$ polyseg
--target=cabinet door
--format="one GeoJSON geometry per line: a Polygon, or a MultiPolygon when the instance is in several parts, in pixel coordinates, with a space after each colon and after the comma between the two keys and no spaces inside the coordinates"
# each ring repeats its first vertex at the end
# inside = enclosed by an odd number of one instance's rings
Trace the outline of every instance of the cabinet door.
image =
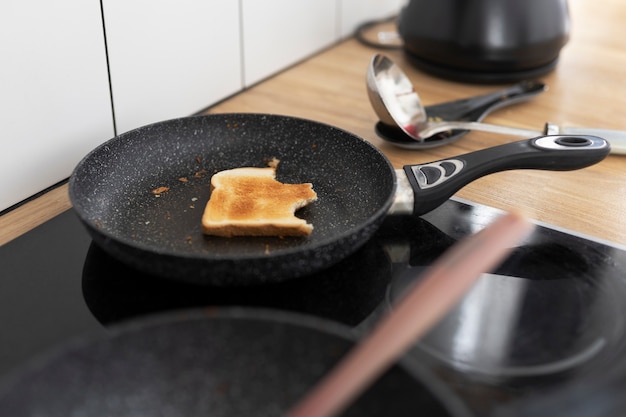
{"type": "Polygon", "coordinates": [[[139,126],[162,120],[190,115],[221,99],[240,90],[242,84],[240,51],[239,8],[237,0],[186,0],[170,1],[138,0],[103,0],[104,15],[116,125],[118,134],[139,126]]]}
{"type": "Polygon", "coordinates": [[[78,161],[92,148],[113,136],[113,125],[100,6],[98,2],[81,0],[31,1],[3,0],[0,4],[0,44],[2,92],[0,96],[0,210],[5,209],[67,178],[78,161]]]}
{"type": "Polygon", "coordinates": [[[374,20],[393,16],[399,14],[401,10],[407,2],[407,0],[387,0],[383,1],[377,0],[339,0],[341,3],[341,36],[345,37],[353,34],[359,24],[363,23],[370,20],[374,20]]]}
{"type": "Polygon", "coordinates": [[[338,8],[336,0],[242,0],[243,51],[244,67],[244,84],[249,86],[293,64],[330,45],[338,40],[337,13],[338,8]]]}

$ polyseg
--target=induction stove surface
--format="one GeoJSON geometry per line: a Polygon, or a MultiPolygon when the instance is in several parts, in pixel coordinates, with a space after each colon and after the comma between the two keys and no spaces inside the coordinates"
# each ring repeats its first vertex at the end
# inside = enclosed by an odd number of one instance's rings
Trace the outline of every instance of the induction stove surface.
{"type": "MultiPolygon", "coordinates": [[[[154,313],[196,307],[236,305],[262,307],[299,312],[337,321],[365,332],[388,309],[407,286],[419,279],[421,272],[451,244],[483,227],[500,213],[493,208],[453,199],[422,218],[390,215],[374,238],[350,257],[315,275],[275,284],[246,288],[215,288],[162,279],[127,267],[94,244],[72,209],[1,247],[0,314],[0,378],[18,372],[34,358],[79,336],[104,335],[111,326],[154,313]]],[[[489,274],[485,274],[458,306],[408,353],[431,369],[480,415],[490,412],[497,405],[518,400],[542,391],[600,377],[625,359],[620,358],[626,339],[626,253],[623,247],[540,224],[528,240],[514,250],[510,258],[489,274]]]]}

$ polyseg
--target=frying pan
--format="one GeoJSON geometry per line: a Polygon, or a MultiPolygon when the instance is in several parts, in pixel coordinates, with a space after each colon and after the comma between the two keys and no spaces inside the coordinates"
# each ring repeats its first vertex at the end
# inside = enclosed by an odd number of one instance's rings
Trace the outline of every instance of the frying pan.
{"type": "MultiPolygon", "coordinates": [[[[55,417],[78,416],[160,416],[255,417],[280,416],[299,399],[353,347],[357,336],[347,327],[328,320],[274,310],[235,308],[186,310],[136,320],[110,330],[106,337],[84,338],[64,346],[32,363],[0,387],[0,409],[3,415],[15,417],[40,416],[55,417]]],[[[346,410],[343,416],[399,416],[470,417],[468,409],[449,389],[415,361],[405,358],[384,374],[346,410]]]]}
{"type": "Polygon", "coordinates": [[[164,277],[219,286],[254,285],[296,278],[328,267],[354,252],[373,235],[394,203],[397,182],[411,184],[415,191],[410,196],[413,214],[420,215],[440,205],[459,189],[476,178],[498,171],[523,168],[557,170],[577,169],[599,162],[609,153],[609,144],[601,138],[588,136],[566,136],[544,137],[512,143],[429,164],[405,167],[404,173],[395,171],[383,154],[371,144],[350,133],[322,123],[287,116],[260,114],[218,114],[175,119],[141,127],[118,136],[94,149],[76,167],[69,180],[69,195],[75,210],[96,243],[112,256],[134,268],[164,277]],[[283,183],[311,182],[318,195],[318,201],[297,213],[315,227],[311,236],[303,238],[242,237],[228,238],[204,236],[201,231],[201,215],[210,195],[210,177],[216,172],[241,166],[263,166],[272,158],[280,159],[276,178],[283,183]],[[153,193],[161,187],[168,187],[168,192],[153,193]]]}

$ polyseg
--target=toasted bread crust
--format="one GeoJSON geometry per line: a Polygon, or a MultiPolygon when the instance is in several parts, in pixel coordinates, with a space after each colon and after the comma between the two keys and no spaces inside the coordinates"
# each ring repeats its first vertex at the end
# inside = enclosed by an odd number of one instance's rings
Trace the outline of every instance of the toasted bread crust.
{"type": "Polygon", "coordinates": [[[212,177],[211,182],[212,193],[202,217],[202,229],[205,234],[229,237],[234,236],[304,236],[312,234],[313,226],[302,219],[295,216],[295,211],[315,201],[317,196],[310,183],[300,184],[283,184],[275,179],[275,167],[257,168],[244,167],[219,172],[212,177]]]}

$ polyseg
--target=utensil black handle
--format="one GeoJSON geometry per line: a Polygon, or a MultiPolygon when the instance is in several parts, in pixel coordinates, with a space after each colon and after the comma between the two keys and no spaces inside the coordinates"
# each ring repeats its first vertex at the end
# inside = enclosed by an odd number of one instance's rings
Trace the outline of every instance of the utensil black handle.
{"type": "Polygon", "coordinates": [[[527,80],[495,92],[483,95],[427,106],[425,108],[426,112],[430,118],[440,118],[444,120],[475,121],[481,121],[486,115],[499,108],[525,101],[547,90],[546,84],[539,81],[533,80],[527,80]]]}
{"type": "Polygon", "coordinates": [[[479,178],[497,172],[516,169],[531,169],[561,171],[581,169],[602,161],[610,153],[610,144],[605,140],[596,136],[580,135],[574,136],[559,135],[555,136],[542,136],[527,140],[513,142],[425,164],[404,166],[404,170],[414,191],[414,215],[423,215],[442,204],[461,188],[479,178]]]}

